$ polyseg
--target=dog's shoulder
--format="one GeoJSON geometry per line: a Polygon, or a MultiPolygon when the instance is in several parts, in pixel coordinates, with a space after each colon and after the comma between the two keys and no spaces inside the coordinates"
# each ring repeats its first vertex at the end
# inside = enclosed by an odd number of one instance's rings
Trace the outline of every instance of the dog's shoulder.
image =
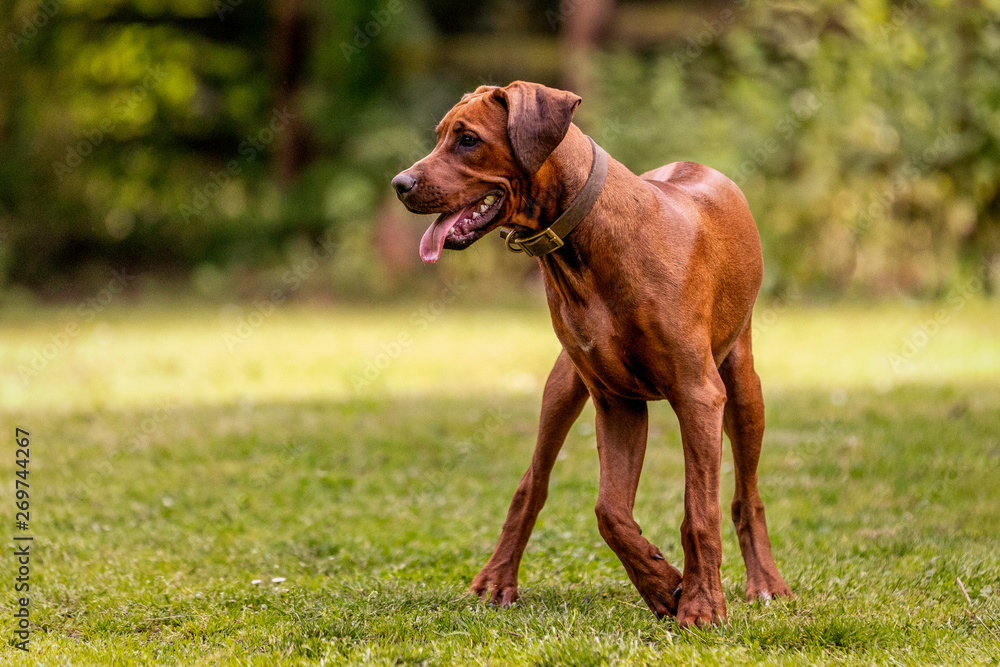
{"type": "Polygon", "coordinates": [[[708,168],[697,163],[686,161],[677,161],[646,172],[640,175],[643,180],[664,182],[689,180],[698,176],[700,171],[708,168]]]}
{"type": "Polygon", "coordinates": [[[710,167],[694,162],[681,161],[668,164],[641,174],[640,178],[651,183],[669,195],[671,190],[679,189],[699,201],[729,200],[734,197],[746,206],[746,198],[736,183],[722,173],[710,167]]]}

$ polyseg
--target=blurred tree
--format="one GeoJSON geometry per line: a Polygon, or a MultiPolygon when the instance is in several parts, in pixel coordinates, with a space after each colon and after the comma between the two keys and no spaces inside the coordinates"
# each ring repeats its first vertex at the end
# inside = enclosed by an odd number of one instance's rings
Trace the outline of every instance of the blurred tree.
{"type": "Polygon", "coordinates": [[[244,158],[240,171],[252,178],[266,172],[266,165],[238,148],[247,136],[257,132],[271,105],[266,51],[258,47],[266,42],[271,15],[254,0],[121,1],[80,0],[70,3],[18,3],[8,24],[3,69],[18,73],[5,83],[17,94],[6,115],[9,138],[1,165],[2,199],[11,209],[11,255],[6,277],[25,284],[62,289],[62,280],[104,263],[167,268],[185,265],[189,258],[211,256],[244,218],[247,191],[236,181],[224,178],[226,161],[244,158]],[[209,211],[209,199],[223,214],[209,211]]]}
{"type": "Polygon", "coordinates": [[[997,200],[1000,177],[998,146],[1000,27],[997,2],[825,2],[727,3],[708,14],[699,27],[658,54],[639,59],[631,53],[609,53],[599,68],[599,104],[580,107],[584,119],[621,129],[605,142],[615,156],[630,156],[636,171],[670,159],[692,159],[710,164],[733,176],[748,195],[764,240],[770,290],[798,287],[829,293],[943,294],[963,271],[991,277],[999,257],[997,200]]]}
{"type": "MultiPolygon", "coordinates": [[[[409,220],[386,205],[389,177],[429,151],[436,121],[461,93],[483,83],[502,84],[517,78],[580,87],[586,96],[577,121],[616,157],[638,171],[680,158],[701,161],[730,174],[745,189],[762,231],[771,291],[799,288],[834,294],[941,294],[965,272],[991,278],[1000,250],[1000,0],[939,0],[642,2],[589,2],[585,0],[481,0],[459,3],[443,0],[285,0],[20,0],[0,10],[0,281],[61,294],[88,275],[101,279],[112,264],[230,286],[292,261],[332,235],[340,242],[321,282],[362,293],[381,293],[406,283],[409,220]]],[[[487,242],[451,261],[444,270],[469,274],[492,271],[498,261],[524,265],[487,242]]]]}

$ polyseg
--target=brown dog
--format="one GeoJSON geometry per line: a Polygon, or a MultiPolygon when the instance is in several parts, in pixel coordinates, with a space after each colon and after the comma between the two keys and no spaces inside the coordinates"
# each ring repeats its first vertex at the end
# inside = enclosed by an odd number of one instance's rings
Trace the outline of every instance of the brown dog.
{"type": "Polygon", "coordinates": [[[545,385],[536,450],[512,500],[497,547],[470,587],[483,600],[507,606],[516,600],[519,563],[537,516],[546,499],[549,476],[561,445],[589,396],[594,400],[601,474],[596,511],[600,533],[622,562],[631,581],[656,616],[675,615],[681,626],[725,620],[726,610],[720,575],[721,553],[719,486],[723,428],[731,440],[735,467],[735,494],[730,508],[747,570],[747,599],[792,595],[774,564],[756,481],[764,424],[764,405],[751,351],[751,312],[763,277],[759,236],[745,198],[734,182],[708,167],[688,162],[672,163],[638,177],[600,150],[571,121],[580,98],[572,93],[518,81],[506,87],[482,86],[464,97],[439,123],[434,151],[392,180],[400,199],[412,212],[441,214],[424,235],[419,250],[425,262],[436,262],[443,248],[462,249],[503,224],[509,248],[538,256],[554,328],[563,348],[545,385]],[[641,533],[632,513],[647,440],[647,401],[667,399],[679,417],[685,464],[684,518],[680,529],[685,561],[683,577],[641,533]]]}

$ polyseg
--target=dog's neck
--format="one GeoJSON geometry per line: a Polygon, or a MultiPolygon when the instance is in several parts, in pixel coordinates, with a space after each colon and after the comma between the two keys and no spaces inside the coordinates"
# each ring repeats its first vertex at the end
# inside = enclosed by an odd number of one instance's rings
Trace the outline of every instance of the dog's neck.
{"type": "MultiPolygon", "coordinates": [[[[601,269],[618,265],[617,261],[593,261],[595,255],[627,256],[625,245],[638,241],[622,221],[652,219],[652,212],[657,206],[656,197],[651,188],[634,174],[612,158],[609,162],[608,173],[604,189],[590,212],[566,238],[564,247],[538,259],[546,280],[547,290],[554,290],[561,300],[576,301],[579,294],[593,293],[583,283],[604,283],[612,280],[612,276],[599,275],[601,269]],[[617,196],[621,192],[631,193],[629,197],[617,196]]],[[[541,227],[551,223],[574,199],[586,183],[593,159],[590,140],[577,126],[571,125],[566,137],[553,152],[543,167],[549,173],[540,173],[539,185],[557,183],[561,185],[553,203],[552,211],[546,213],[553,217],[541,221],[541,227]]],[[[622,267],[618,267],[616,275],[622,278],[622,267]]],[[[636,254],[632,247],[631,256],[636,254]]]]}
{"type": "Polygon", "coordinates": [[[575,124],[571,124],[566,136],[555,149],[532,180],[529,189],[529,197],[533,201],[542,203],[538,211],[539,230],[552,224],[570,205],[583,188],[589,174],[593,158],[590,140],[575,124]]]}

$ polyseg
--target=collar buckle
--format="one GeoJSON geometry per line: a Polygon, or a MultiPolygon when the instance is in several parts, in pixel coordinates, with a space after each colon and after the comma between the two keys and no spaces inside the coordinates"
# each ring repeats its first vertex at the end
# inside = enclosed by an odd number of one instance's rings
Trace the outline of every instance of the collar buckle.
{"type": "Polygon", "coordinates": [[[589,213],[601,193],[607,175],[608,165],[608,154],[589,137],[592,148],[592,158],[591,170],[585,183],[574,199],[567,208],[550,226],[527,238],[518,238],[516,230],[501,228],[500,233],[508,250],[515,253],[522,252],[531,257],[542,257],[564,246],[564,240],[589,213]]]}
{"type": "Polygon", "coordinates": [[[545,255],[563,246],[565,242],[549,227],[530,237],[523,239],[517,239],[514,230],[501,229],[501,235],[508,250],[515,253],[523,252],[527,255],[532,257],[545,255]]]}

